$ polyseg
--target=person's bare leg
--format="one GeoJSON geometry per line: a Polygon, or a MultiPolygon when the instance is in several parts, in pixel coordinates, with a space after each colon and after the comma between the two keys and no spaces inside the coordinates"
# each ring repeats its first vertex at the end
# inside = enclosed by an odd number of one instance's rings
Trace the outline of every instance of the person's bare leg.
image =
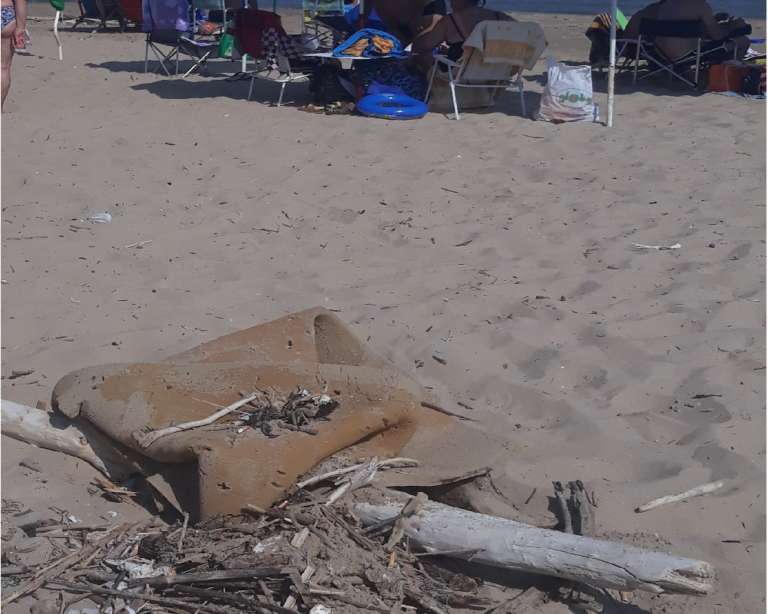
{"type": "Polygon", "coordinates": [[[9,26],[10,31],[7,35],[5,30],[2,31],[2,47],[1,51],[2,73],[2,105],[4,108],[4,103],[10,88],[11,80],[11,66],[13,51],[12,39],[15,27],[9,26]]]}

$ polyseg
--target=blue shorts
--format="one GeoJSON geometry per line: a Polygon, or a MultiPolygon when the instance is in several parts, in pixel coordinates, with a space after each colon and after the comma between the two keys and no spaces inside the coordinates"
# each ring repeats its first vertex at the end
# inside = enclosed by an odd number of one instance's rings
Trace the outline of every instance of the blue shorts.
{"type": "Polygon", "coordinates": [[[15,6],[3,6],[1,11],[2,23],[2,29],[4,29],[10,24],[16,20],[15,6]]]}

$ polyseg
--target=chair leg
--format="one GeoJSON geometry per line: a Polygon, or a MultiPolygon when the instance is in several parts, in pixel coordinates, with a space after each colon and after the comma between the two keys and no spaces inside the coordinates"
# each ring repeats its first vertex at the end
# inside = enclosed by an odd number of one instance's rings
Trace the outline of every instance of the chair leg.
{"type": "Polygon", "coordinates": [[[642,40],[639,36],[636,45],[635,61],[633,81],[636,85],[638,74],[640,54],[642,44],[642,40]]]}
{"type": "Polygon", "coordinates": [[[524,83],[520,77],[518,80],[518,86],[523,117],[527,117],[525,100],[524,93],[524,83]]]}
{"type": "Polygon", "coordinates": [[[248,97],[246,98],[250,101],[252,99],[252,95],[256,78],[255,76],[251,76],[250,84],[248,92],[248,97]]]}
{"type": "Polygon", "coordinates": [[[281,86],[280,92],[277,104],[278,109],[282,104],[284,93],[287,83],[283,82],[281,86]]]}
{"type": "Polygon", "coordinates": [[[696,62],[695,67],[695,71],[694,82],[698,87],[699,79],[700,66],[701,54],[701,37],[697,41],[696,62]]]}
{"type": "Polygon", "coordinates": [[[454,110],[455,112],[455,119],[458,121],[460,117],[456,93],[456,88],[451,67],[449,66],[448,68],[449,82],[454,110]]]}
{"type": "Polygon", "coordinates": [[[145,43],[145,56],[144,73],[147,73],[148,67],[148,66],[149,42],[145,43]]]}
{"type": "Polygon", "coordinates": [[[425,103],[427,103],[429,99],[433,85],[434,80],[438,66],[437,62],[435,62],[430,73],[430,77],[429,79],[428,86],[424,100],[425,103]]]}

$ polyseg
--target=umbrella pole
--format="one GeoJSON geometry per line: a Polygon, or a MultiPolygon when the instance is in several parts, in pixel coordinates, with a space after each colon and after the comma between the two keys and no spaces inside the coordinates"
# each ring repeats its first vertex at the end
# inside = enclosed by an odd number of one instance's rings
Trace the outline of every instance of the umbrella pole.
{"type": "Polygon", "coordinates": [[[611,19],[610,32],[609,55],[608,89],[607,116],[607,126],[612,128],[614,115],[614,96],[615,76],[616,54],[616,36],[617,14],[617,0],[611,0],[611,7],[610,11],[611,19]]]}

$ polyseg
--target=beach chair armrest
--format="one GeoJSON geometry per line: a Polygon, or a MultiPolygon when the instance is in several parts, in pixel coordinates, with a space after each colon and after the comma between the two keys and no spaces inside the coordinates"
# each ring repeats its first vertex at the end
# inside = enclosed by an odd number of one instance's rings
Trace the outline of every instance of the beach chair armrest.
{"type": "Polygon", "coordinates": [[[460,65],[459,63],[454,61],[443,55],[437,54],[434,57],[435,62],[441,64],[452,67],[459,67],[460,65]]]}

